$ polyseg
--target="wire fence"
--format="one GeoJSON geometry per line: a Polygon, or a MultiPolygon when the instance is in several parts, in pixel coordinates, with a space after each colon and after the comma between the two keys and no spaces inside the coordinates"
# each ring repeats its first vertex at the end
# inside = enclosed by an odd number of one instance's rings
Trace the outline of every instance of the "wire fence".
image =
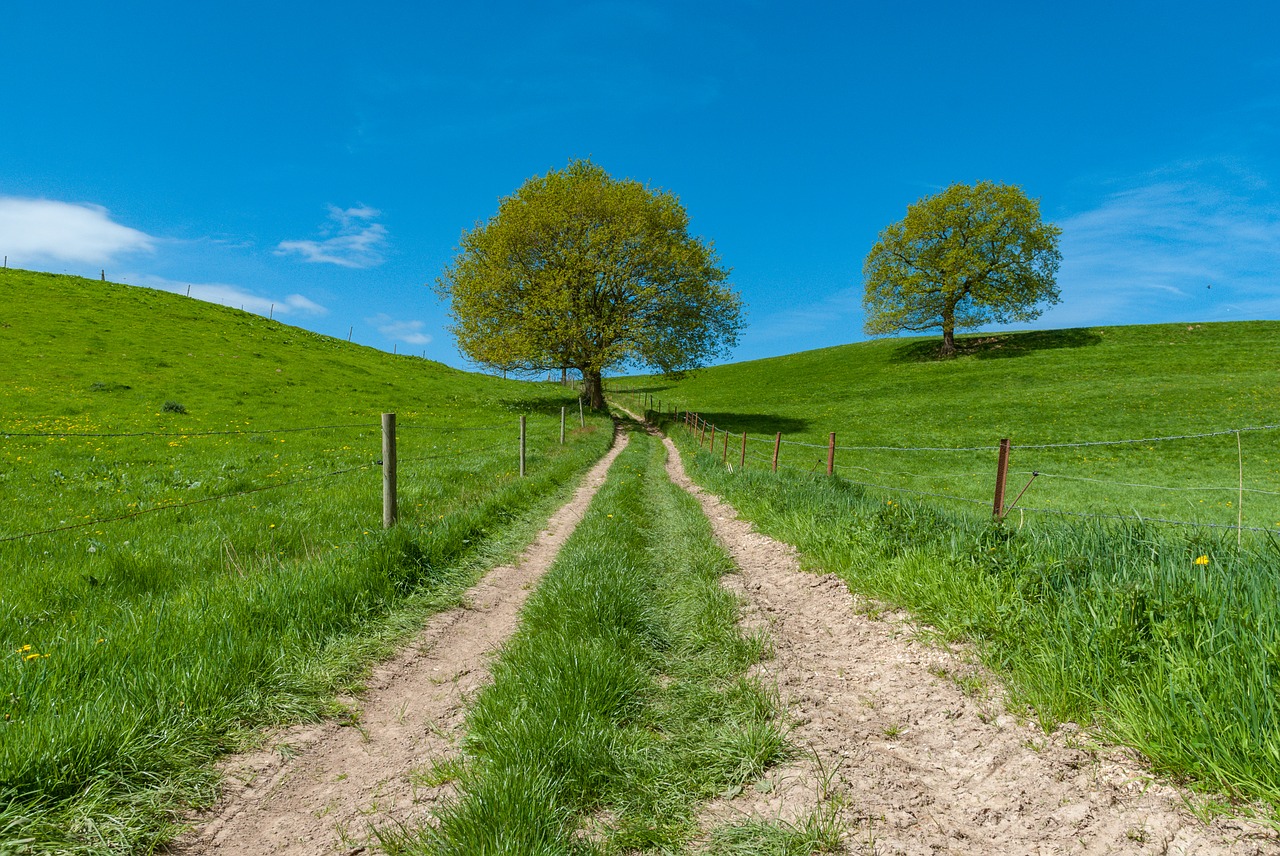
{"type": "MultiPolygon", "coordinates": [[[[374,422],[282,427],[269,429],[253,427],[202,431],[0,431],[0,445],[40,440],[99,439],[141,440],[146,439],[183,440],[206,437],[245,437],[271,439],[279,435],[355,430],[365,438],[383,433],[382,452],[366,441],[364,461],[358,461],[359,448],[342,446],[346,463],[335,461],[333,453],[325,458],[294,463],[310,470],[318,463],[328,463],[331,468],[324,472],[252,485],[189,500],[171,501],[171,497],[136,498],[131,505],[144,506],[134,510],[97,516],[74,514],[84,519],[0,535],[0,544],[125,521],[162,512],[183,509],[334,479],[379,468],[386,470],[387,456],[385,426],[374,422]]],[[[478,457],[510,450],[513,465],[518,461],[522,476],[525,469],[525,416],[482,425],[399,424],[394,430],[430,436],[435,445],[404,455],[391,454],[389,459],[394,468],[456,460],[462,468],[470,468],[478,457]],[[467,443],[439,448],[442,443],[501,432],[509,435],[503,440],[477,445],[467,443]]],[[[547,447],[555,443],[552,432],[554,416],[538,423],[540,442],[547,447]]],[[[181,462],[181,455],[166,447],[165,468],[181,462]]],[[[561,410],[559,444],[565,443],[566,410],[561,410]]],[[[48,476],[65,479],[60,469],[45,466],[48,476]]],[[[7,478],[14,465],[0,469],[0,479],[7,478]]],[[[189,480],[189,486],[203,484],[205,478],[189,480]]],[[[21,454],[13,459],[22,462],[21,454]]],[[[34,464],[31,455],[26,463],[34,464]]],[[[397,444],[393,432],[391,443],[397,444]]]]}
{"type": "Polygon", "coordinates": [[[1254,513],[1280,522],[1280,485],[1246,485],[1242,435],[1280,431],[1280,423],[1146,437],[1013,445],[1006,440],[990,445],[936,445],[836,444],[836,433],[831,433],[826,444],[787,438],[779,431],[771,437],[712,422],[694,410],[673,408],[665,412],[653,409],[651,397],[636,397],[634,407],[675,421],[698,445],[730,467],[838,476],[843,482],[882,491],[988,508],[993,516],[1002,518],[1014,511],[1027,514],[1135,522],[1250,532],[1278,532],[1280,527],[1244,525],[1244,498],[1252,496],[1254,513]],[[1077,453],[1101,448],[1133,449],[1092,466],[1130,466],[1130,474],[1159,475],[1188,470],[1199,476],[1209,461],[1232,470],[1235,482],[1171,484],[1149,479],[1070,471],[1069,467],[1090,460],[1077,453]],[[1194,453],[1197,467],[1178,467],[1158,455],[1167,444],[1211,441],[1216,438],[1236,438],[1232,447],[1194,453]],[[1138,510],[1143,502],[1165,509],[1171,501],[1206,506],[1186,517],[1138,510]],[[1006,478],[1027,479],[1011,502],[1005,499],[1006,478]],[[946,466],[952,455],[971,455],[978,466],[946,466]],[[1024,465],[1015,471],[1007,469],[1009,454],[1016,453],[1024,465]],[[901,466],[903,456],[920,458],[921,467],[901,466]],[[1171,497],[1167,500],[1142,500],[1143,493],[1171,497]],[[1128,503],[1128,509],[1099,507],[1108,503],[1114,506],[1128,503]],[[1230,523],[1220,519],[1225,513],[1236,519],[1230,523]]]}

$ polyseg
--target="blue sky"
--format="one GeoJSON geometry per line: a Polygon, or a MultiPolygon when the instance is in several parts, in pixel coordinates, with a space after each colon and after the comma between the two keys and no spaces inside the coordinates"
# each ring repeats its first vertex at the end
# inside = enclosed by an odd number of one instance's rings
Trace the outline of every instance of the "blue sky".
{"type": "Polygon", "coordinates": [[[587,156],[613,174],[674,191],[690,213],[693,231],[714,243],[748,306],[748,325],[733,359],[775,355],[862,339],[861,264],[880,229],[905,215],[907,205],[954,182],[989,180],[1020,185],[1062,229],[1061,303],[1041,316],[1038,327],[1280,318],[1280,3],[775,3],[769,2],[441,3],[42,3],[2,0],[5,35],[0,66],[0,249],[10,266],[73,273],[184,292],[383,349],[464,365],[446,331],[447,313],[428,287],[451,258],[463,230],[488,217],[527,178],[587,156]]]}

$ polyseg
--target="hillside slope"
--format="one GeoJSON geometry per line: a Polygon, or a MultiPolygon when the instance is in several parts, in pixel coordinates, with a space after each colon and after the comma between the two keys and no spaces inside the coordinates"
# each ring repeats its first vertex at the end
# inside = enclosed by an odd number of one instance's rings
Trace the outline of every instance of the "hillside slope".
{"type": "Polygon", "coordinates": [[[1096,328],[962,337],[959,359],[938,360],[936,338],[880,340],[706,369],[676,383],[660,377],[622,379],[614,388],[656,396],[664,405],[695,411],[735,439],[745,430],[757,439],[747,446],[765,465],[775,432],[784,433],[782,466],[824,470],[829,431],[837,434],[837,466],[846,477],[899,489],[957,497],[952,506],[991,504],[996,443],[1011,437],[1017,488],[1040,472],[1020,506],[1050,510],[1134,515],[1274,529],[1280,519],[1279,488],[1280,430],[1233,431],[1280,424],[1276,393],[1280,360],[1280,322],[1246,322],[1096,328]],[[1117,441],[1215,434],[1149,443],[1117,441]],[[1246,519],[1239,521],[1242,470],[1246,519]]]}

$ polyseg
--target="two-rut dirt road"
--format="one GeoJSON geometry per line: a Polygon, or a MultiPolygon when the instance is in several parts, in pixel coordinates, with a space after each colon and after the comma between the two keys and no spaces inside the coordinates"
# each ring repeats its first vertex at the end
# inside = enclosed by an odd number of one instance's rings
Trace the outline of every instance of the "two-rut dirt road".
{"type": "MultiPolygon", "coordinates": [[[[908,617],[857,599],[837,578],[801,572],[793,549],[757,533],[726,504],[690,482],[673,445],[667,439],[669,476],[697,498],[741,571],[724,581],[743,600],[743,623],[769,632],[775,656],[757,667],[760,677],[777,685],[803,756],[768,773],[757,785],[706,808],[707,826],[749,817],[792,821],[816,810],[834,812],[845,827],[848,853],[971,854],[1110,853],[1280,854],[1280,838],[1265,826],[1221,817],[1206,825],[1193,817],[1176,789],[1158,783],[1121,750],[1097,748],[1071,727],[1048,735],[1005,711],[997,686],[965,652],[923,643],[908,617]]],[[[415,784],[415,772],[455,752],[469,700],[488,679],[488,659],[514,631],[522,603],[574,528],[627,439],[625,433],[516,564],[496,568],[468,593],[464,606],[434,617],[412,646],[374,671],[353,725],[331,723],[283,731],[262,752],[235,758],[225,766],[227,790],[219,806],[171,849],[180,854],[351,854],[375,849],[369,830],[375,826],[425,823],[444,791],[415,784]]]]}

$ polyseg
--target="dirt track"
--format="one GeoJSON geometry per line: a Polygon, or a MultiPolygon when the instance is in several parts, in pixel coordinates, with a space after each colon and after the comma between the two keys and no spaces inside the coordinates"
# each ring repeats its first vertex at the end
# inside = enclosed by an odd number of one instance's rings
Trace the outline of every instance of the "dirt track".
{"type": "MultiPolygon", "coordinates": [[[[727,504],[693,486],[668,439],[668,474],[701,502],[717,533],[742,571],[725,579],[744,601],[743,622],[769,631],[776,655],[757,669],[763,678],[776,684],[794,722],[793,739],[808,752],[731,800],[717,800],[703,814],[706,827],[750,816],[796,821],[822,802],[845,823],[849,853],[1059,854],[1063,853],[1280,854],[1280,838],[1264,827],[1220,817],[1207,826],[1191,816],[1175,788],[1157,783],[1120,749],[1097,749],[1070,727],[1049,736],[1006,712],[996,684],[962,651],[919,643],[909,618],[858,599],[836,577],[802,573],[791,548],[754,532],[727,504]]],[[[488,679],[488,658],[515,629],[521,604],[574,528],[623,445],[625,436],[585,479],[584,484],[515,565],[497,568],[469,592],[466,606],[436,616],[413,645],[374,672],[354,725],[327,724],[289,730],[271,740],[269,749],[227,763],[228,790],[219,806],[172,849],[180,854],[353,854],[373,850],[370,827],[425,822],[445,790],[415,784],[415,774],[454,752],[469,700],[488,679]]]]}
{"type": "Polygon", "coordinates": [[[692,484],[671,441],[666,439],[669,476],[698,499],[742,573],[726,581],[745,601],[744,622],[769,631],[777,655],[758,670],[776,684],[794,722],[793,738],[810,756],[772,771],[758,788],[708,807],[706,825],[752,816],[796,821],[815,808],[821,790],[834,797],[847,830],[849,852],[885,854],[1066,854],[1070,853],[1229,854],[1280,853],[1280,839],[1271,829],[1220,817],[1208,826],[1193,818],[1175,788],[1157,783],[1121,750],[1092,750],[1086,736],[1067,726],[1050,735],[1006,712],[996,685],[963,651],[922,644],[906,614],[878,612],[872,603],[856,598],[836,576],[802,573],[792,548],[757,533],[727,504],[692,484]]]}
{"type": "Polygon", "coordinates": [[[590,471],[570,502],[561,508],[515,564],[492,569],[465,597],[463,606],[435,615],[412,645],[374,671],[363,698],[350,700],[360,711],[350,724],[329,723],[291,729],[273,737],[264,751],[233,758],[224,767],[227,790],[214,812],[198,821],[194,830],[173,845],[170,852],[192,856],[267,854],[348,854],[373,851],[370,828],[424,822],[446,789],[418,784],[433,760],[454,754],[469,700],[489,680],[488,659],[516,628],[519,609],[579,522],[618,454],[627,445],[627,436],[619,433],[610,452],[590,471]]]}

